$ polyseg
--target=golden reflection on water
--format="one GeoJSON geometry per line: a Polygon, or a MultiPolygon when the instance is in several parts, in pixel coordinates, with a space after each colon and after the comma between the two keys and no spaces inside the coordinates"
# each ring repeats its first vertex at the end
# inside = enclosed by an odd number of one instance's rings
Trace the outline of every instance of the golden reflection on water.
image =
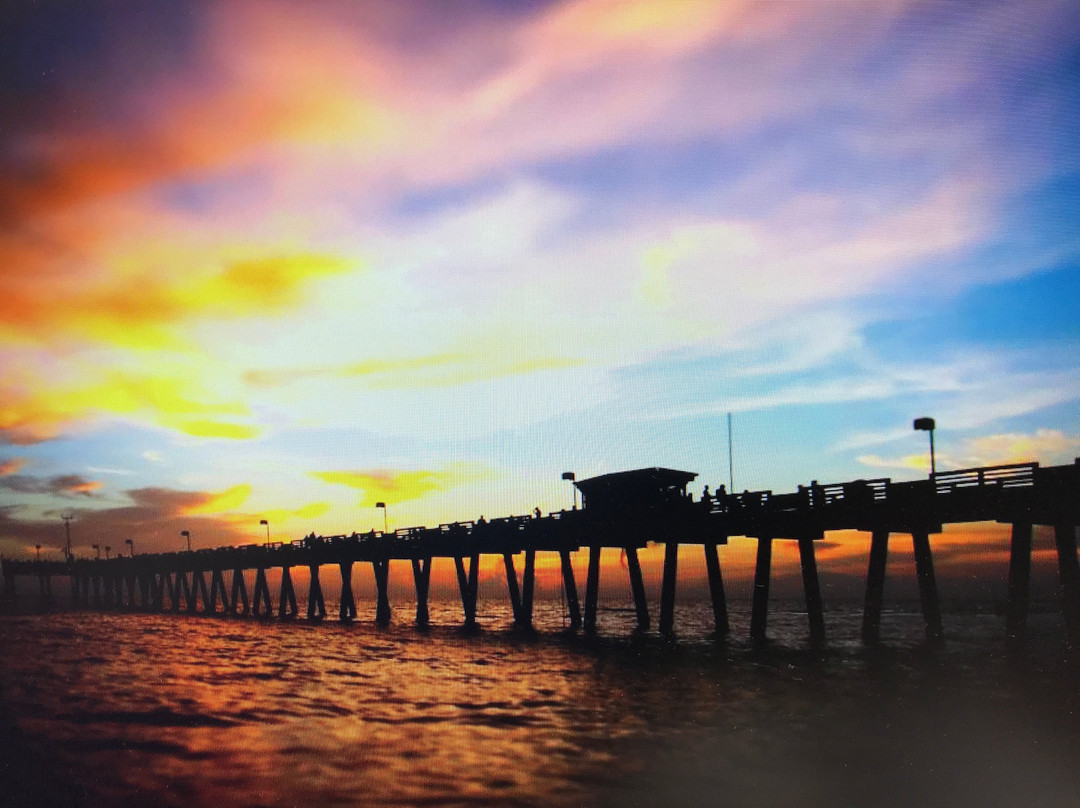
{"type": "MultiPolygon", "coordinates": [[[[404,618],[383,631],[365,622],[349,625],[172,616],[68,614],[0,619],[4,655],[0,676],[7,708],[45,767],[90,793],[89,804],[188,806],[478,804],[712,804],[724,794],[733,805],[768,801],[809,805],[834,803],[851,777],[871,787],[847,762],[873,749],[864,765],[903,774],[914,749],[950,738],[946,756],[969,741],[970,716],[948,719],[954,703],[967,699],[976,715],[991,717],[985,736],[1014,746],[1024,731],[1045,745],[1046,737],[1002,672],[996,616],[954,618],[952,648],[926,668],[914,637],[920,621],[892,616],[888,635],[909,650],[883,664],[857,645],[858,611],[829,613],[833,650],[819,658],[806,652],[804,615],[779,609],[770,624],[781,650],[759,657],[737,641],[718,645],[708,638],[709,609],[682,604],[677,624],[684,634],[674,646],[654,636],[631,637],[632,614],[611,611],[600,615],[609,637],[594,642],[561,637],[559,603],[537,603],[538,637],[528,638],[507,632],[510,615],[489,603],[481,610],[487,627],[478,637],[458,632],[459,604],[432,603],[433,629],[420,633],[404,618]],[[888,727],[904,727],[914,714],[919,720],[891,742],[888,727]],[[941,689],[958,695],[942,707],[941,689]]],[[[1043,782],[1070,789],[1076,776],[1044,762],[1043,782]]],[[[895,794],[913,798],[927,795],[898,786],[895,794]]],[[[736,636],[746,631],[736,614],[736,636]]]]}

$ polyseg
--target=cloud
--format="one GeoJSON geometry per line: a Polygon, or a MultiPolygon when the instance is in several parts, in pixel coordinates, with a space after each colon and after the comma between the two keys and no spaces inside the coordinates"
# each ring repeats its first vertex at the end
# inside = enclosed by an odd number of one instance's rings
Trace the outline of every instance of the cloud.
{"type": "Polygon", "coordinates": [[[3,405],[0,409],[0,438],[14,444],[25,445],[55,438],[69,429],[114,417],[146,421],[197,436],[241,439],[253,437],[254,430],[234,423],[220,422],[197,417],[209,415],[246,415],[249,409],[247,405],[237,401],[223,401],[200,392],[204,386],[189,366],[182,363],[168,364],[162,362],[152,373],[107,369],[103,372],[91,365],[82,372],[96,377],[89,381],[58,381],[43,379],[37,374],[9,374],[6,379],[7,389],[1,388],[3,405]]]}
{"type": "Polygon", "coordinates": [[[1025,462],[1039,462],[1043,464],[1067,464],[1080,454],[1080,436],[1067,434],[1059,430],[1043,428],[1031,433],[1001,433],[978,436],[964,440],[955,452],[967,463],[974,465],[992,465],[1025,462]]]}
{"type": "MultiPolygon", "coordinates": [[[[130,490],[124,493],[131,504],[100,508],[79,508],[72,511],[72,539],[75,546],[87,554],[91,544],[120,546],[125,538],[134,539],[136,552],[169,552],[183,549],[185,544],[179,533],[184,530],[191,532],[194,549],[248,542],[253,521],[251,515],[226,512],[230,491],[222,492],[186,491],[150,487],[130,490]]],[[[58,520],[27,515],[21,507],[0,508],[0,541],[7,547],[28,549],[39,543],[46,547],[62,547],[64,539],[63,531],[57,529],[58,520]]]]}
{"type": "Polygon", "coordinates": [[[460,486],[477,478],[477,472],[464,464],[453,464],[438,470],[385,470],[381,469],[362,471],[316,471],[308,473],[314,478],[331,484],[345,486],[363,491],[360,507],[374,507],[377,502],[392,504],[419,499],[430,493],[446,490],[460,486]]]}
{"type": "Polygon", "coordinates": [[[0,273],[0,335],[13,342],[89,341],[132,348],[176,347],[185,341],[177,336],[177,328],[201,319],[253,317],[276,313],[300,301],[302,290],[315,279],[353,269],[356,264],[336,256],[302,253],[229,259],[185,254],[174,245],[144,254],[124,256],[123,265],[90,274],[80,272],[69,278],[52,278],[49,283],[28,282],[24,272],[0,273]]]}
{"type": "Polygon", "coordinates": [[[372,389],[390,389],[452,386],[497,378],[580,366],[585,360],[569,357],[512,358],[488,354],[441,353],[433,355],[399,359],[372,359],[336,366],[267,370],[251,370],[244,373],[244,381],[255,388],[273,388],[320,379],[359,379],[372,389]]]}
{"type": "Polygon", "coordinates": [[[199,502],[181,507],[183,515],[197,515],[218,514],[236,511],[250,496],[252,489],[251,484],[239,484],[219,493],[204,493],[199,502]]]}
{"type": "Polygon", "coordinates": [[[0,460],[0,477],[5,477],[16,474],[26,465],[26,458],[15,457],[4,460],[0,460]]]}
{"type": "Polygon", "coordinates": [[[6,489],[16,493],[36,495],[36,494],[57,495],[68,497],[95,497],[104,484],[99,481],[87,480],[79,475],[70,474],[57,476],[49,478],[41,478],[17,474],[8,474],[0,477],[0,488],[6,489]]]}

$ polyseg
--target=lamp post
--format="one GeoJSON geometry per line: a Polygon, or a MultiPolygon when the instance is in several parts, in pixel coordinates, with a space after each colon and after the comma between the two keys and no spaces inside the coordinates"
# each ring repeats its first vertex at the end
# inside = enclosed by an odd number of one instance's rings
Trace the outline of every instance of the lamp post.
{"type": "Polygon", "coordinates": [[[41,558],[41,546],[42,545],[38,544],[35,546],[36,552],[36,559],[39,563],[40,562],[41,558]]]}
{"type": "Polygon", "coordinates": [[[265,519],[261,519],[259,524],[266,527],[266,544],[268,548],[270,544],[270,539],[269,522],[265,519]]]}
{"type": "Polygon", "coordinates": [[[96,552],[95,558],[100,559],[101,554],[101,550],[100,545],[96,544],[92,544],[92,549],[96,552]]]}
{"type": "Polygon", "coordinates": [[[128,539],[124,541],[129,548],[129,553],[130,557],[134,557],[134,553],[133,540],[128,539]]]}
{"type": "Polygon", "coordinates": [[[70,561],[72,560],[71,534],[70,529],[70,523],[73,519],[73,515],[69,513],[62,516],[61,517],[64,522],[65,526],[66,541],[65,548],[65,560],[70,561]]]}
{"type": "MultiPolygon", "coordinates": [[[[575,472],[569,471],[562,473],[561,479],[565,481],[569,481],[573,484],[576,479],[575,472]]],[[[577,490],[576,485],[572,485],[573,497],[573,507],[575,511],[577,508],[577,490]]]]}
{"type": "Polygon", "coordinates": [[[375,507],[383,509],[384,513],[384,533],[388,533],[388,525],[387,506],[385,502],[381,501],[375,504],[375,507]]]}
{"type": "Polygon", "coordinates": [[[921,417],[914,420],[913,425],[914,430],[919,431],[925,431],[929,432],[931,468],[931,476],[936,475],[936,466],[934,444],[934,438],[935,422],[933,418],[927,417],[921,417]]]}
{"type": "Polygon", "coordinates": [[[187,545],[187,551],[191,553],[191,534],[189,530],[181,531],[180,535],[186,539],[187,545]]]}
{"type": "Polygon", "coordinates": [[[111,550],[111,546],[107,545],[106,545],[104,549],[105,549],[105,554],[106,560],[109,560],[109,554],[111,550]]]}

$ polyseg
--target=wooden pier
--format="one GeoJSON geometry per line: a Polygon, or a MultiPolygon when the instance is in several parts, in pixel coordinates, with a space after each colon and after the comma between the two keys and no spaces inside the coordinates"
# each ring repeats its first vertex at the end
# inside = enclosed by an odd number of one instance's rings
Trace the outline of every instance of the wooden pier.
{"type": "Polygon", "coordinates": [[[925,480],[905,482],[877,479],[800,487],[796,493],[746,492],[694,500],[685,492],[696,473],[656,468],[609,474],[574,483],[583,494],[583,508],[537,516],[519,516],[342,536],[311,536],[294,542],[96,559],[53,561],[2,560],[5,599],[17,598],[16,578],[36,578],[39,602],[53,604],[52,578],[67,576],[74,608],[272,617],[275,611],[267,570],[281,569],[276,614],[280,620],[300,615],[290,570],[307,566],[310,578],[305,617],[313,621],[326,617],[323,573],[340,578],[339,619],[349,622],[358,616],[351,584],[353,564],[372,564],[376,590],[375,621],[383,625],[392,619],[389,592],[390,561],[410,561],[416,593],[416,623],[427,625],[430,569],[435,558],[454,559],[465,626],[476,624],[479,562],[482,555],[502,555],[515,626],[531,630],[537,553],[558,553],[571,629],[595,630],[599,596],[600,554],[605,547],[623,550],[640,631],[649,629],[651,619],[637,551],[651,542],[665,544],[658,627],[662,633],[673,633],[679,544],[702,545],[717,634],[730,631],[719,549],[734,535],[757,540],[750,632],[754,641],[766,639],[773,541],[797,541],[811,640],[824,640],[825,622],[814,547],[827,531],[853,529],[871,533],[861,636],[869,644],[879,640],[889,540],[906,533],[913,545],[922,611],[928,637],[940,640],[943,631],[930,539],[944,524],[995,521],[1012,525],[1010,561],[1007,572],[1007,632],[1010,640],[1022,640],[1027,614],[1033,525],[1051,526],[1055,532],[1066,634],[1070,647],[1080,646],[1080,569],[1075,532],[1080,521],[1080,458],[1070,466],[1019,464],[936,473],[925,480]],[[569,553],[585,548],[589,553],[583,605],[580,600],[569,553]],[[255,570],[250,598],[244,572],[255,570]],[[520,578],[513,559],[524,553],[520,578]]]}

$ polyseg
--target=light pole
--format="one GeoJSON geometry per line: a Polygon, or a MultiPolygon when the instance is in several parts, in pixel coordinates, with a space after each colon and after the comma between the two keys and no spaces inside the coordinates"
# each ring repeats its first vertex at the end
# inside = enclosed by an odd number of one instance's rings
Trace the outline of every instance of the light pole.
{"type": "Polygon", "coordinates": [[[107,545],[106,545],[104,549],[105,549],[105,554],[106,560],[109,560],[109,554],[111,550],[111,546],[107,545]]]}
{"type": "Polygon", "coordinates": [[[130,557],[134,557],[133,539],[125,540],[125,544],[129,546],[129,551],[130,557]]]}
{"type": "Polygon", "coordinates": [[[65,560],[71,561],[72,557],[71,538],[70,523],[73,518],[73,514],[66,514],[61,517],[65,524],[66,543],[65,548],[65,560]]]}
{"type": "Polygon", "coordinates": [[[914,430],[919,431],[927,431],[929,434],[931,466],[931,476],[936,475],[936,466],[934,444],[934,438],[935,422],[933,418],[927,417],[921,417],[914,420],[913,425],[914,430]]]}
{"type": "Polygon", "coordinates": [[[384,513],[384,533],[388,533],[388,525],[387,506],[385,502],[381,501],[376,503],[375,507],[383,509],[384,513]]]}
{"type": "Polygon", "coordinates": [[[191,553],[191,534],[189,530],[181,531],[180,535],[186,539],[187,545],[187,551],[191,553]]]}
{"type": "Polygon", "coordinates": [[[265,526],[266,526],[266,544],[268,548],[270,544],[270,538],[269,523],[267,519],[262,519],[259,524],[265,526]]]}
{"type": "Polygon", "coordinates": [[[40,562],[41,558],[41,546],[42,545],[38,544],[34,547],[36,547],[36,559],[39,563],[40,562]]]}
{"type": "Polygon", "coordinates": [[[572,483],[573,499],[573,507],[575,511],[577,508],[577,490],[576,485],[573,485],[576,479],[575,473],[571,471],[562,473],[561,479],[565,481],[569,481],[572,483]]]}
{"type": "Polygon", "coordinates": [[[96,552],[95,558],[100,559],[101,554],[101,550],[100,545],[96,544],[92,544],[92,549],[96,552]]]}

